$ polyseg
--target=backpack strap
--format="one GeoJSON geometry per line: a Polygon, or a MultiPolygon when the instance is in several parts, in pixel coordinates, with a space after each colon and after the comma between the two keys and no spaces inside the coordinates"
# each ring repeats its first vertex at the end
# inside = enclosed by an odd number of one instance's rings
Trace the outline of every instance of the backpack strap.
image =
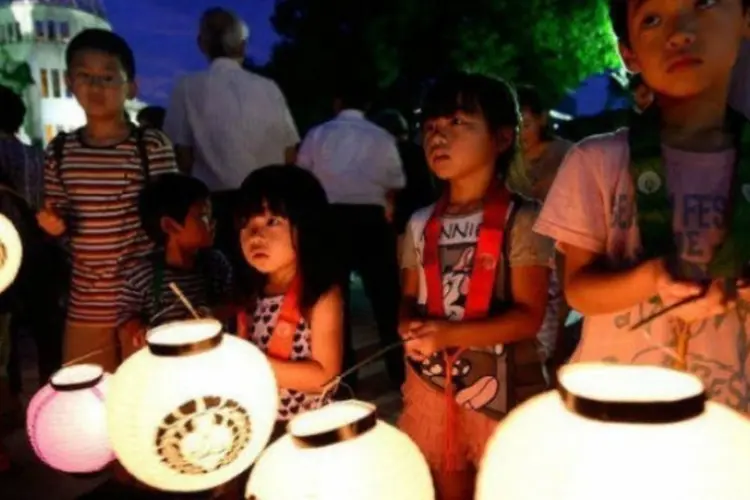
{"type": "Polygon", "coordinates": [[[144,176],[144,184],[148,184],[150,181],[150,164],[145,136],[145,129],[139,127],[136,131],[136,146],[138,154],[140,158],[144,176]]]}
{"type": "Polygon", "coordinates": [[[64,158],[65,147],[67,140],[68,135],[64,132],[59,132],[52,141],[51,143],[53,155],[53,159],[57,168],[58,168],[58,174],[62,164],[64,158]]]}

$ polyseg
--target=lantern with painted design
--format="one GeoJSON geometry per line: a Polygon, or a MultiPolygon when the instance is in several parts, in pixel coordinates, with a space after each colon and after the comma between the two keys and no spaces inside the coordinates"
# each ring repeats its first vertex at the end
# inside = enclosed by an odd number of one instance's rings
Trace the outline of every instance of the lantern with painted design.
{"type": "Polygon", "coordinates": [[[526,402],[510,414],[500,425],[489,443],[482,462],[477,487],[477,500],[488,500],[500,497],[504,500],[575,500],[622,499],[739,500],[749,498],[745,477],[750,467],[750,420],[723,405],[707,401],[701,380],[689,374],[659,367],[598,364],[574,364],[563,368],[559,373],[560,390],[545,393],[526,402]]]}
{"type": "Polygon", "coordinates": [[[113,377],[108,402],[109,432],[118,461],[138,480],[157,489],[176,492],[191,492],[207,490],[227,482],[248,468],[268,442],[275,422],[278,400],[275,378],[266,357],[252,344],[233,336],[222,334],[219,321],[207,319],[172,322],[162,325],[150,331],[147,336],[147,346],[127,359],[113,377]]]}
{"type": "Polygon", "coordinates": [[[334,403],[298,416],[290,421],[287,434],[265,451],[254,467],[246,491],[246,498],[261,500],[279,500],[317,498],[329,500],[434,500],[434,493],[431,475],[426,461],[417,447],[406,435],[392,426],[377,419],[374,406],[356,401],[334,403]]]}
{"type": "Polygon", "coordinates": [[[50,467],[67,473],[78,474],[95,473],[107,466],[114,458],[107,432],[105,397],[107,391],[108,377],[99,366],[86,364],[66,367],[54,374],[49,383],[40,389],[31,400],[27,412],[27,429],[29,440],[36,455],[50,467]]]}

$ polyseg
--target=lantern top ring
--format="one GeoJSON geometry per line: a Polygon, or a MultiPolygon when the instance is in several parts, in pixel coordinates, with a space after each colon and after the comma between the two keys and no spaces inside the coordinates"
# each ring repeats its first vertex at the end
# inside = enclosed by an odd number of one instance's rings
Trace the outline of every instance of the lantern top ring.
{"type": "Polygon", "coordinates": [[[376,407],[370,404],[352,400],[332,403],[321,409],[300,415],[289,423],[289,432],[296,445],[302,448],[320,448],[357,438],[374,429],[377,424],[377,414],[376,407]]]}
{"type": "Polygon", "coordinates": [[[87,389],[94,387],[101,381],[104,375],[104,371],[101,366],[93,364],[79,364],[62,368],[53,375],[50,380],[50,384],[57,392],[69,392],[87,389]]]}
{"type": "Polygon", "coordinates": [[[566,408],[573,413],[588,419],[613,423],[658,424],[676,423],[697,417],[704,412],[707,398],[704,387],[698,378],[687,373],[660,367],[639,367],[598,363],[585,363],[565,366],[559,372],[557,390],[566,408]]]}
{"type": "Polygon", "coordinates": [[[209,351],[220,345],[223,336],[221,323],[214,319],[196,319],[192,320],[176,321],[167,323],[150,330],[146,338],[149,351],[155,356],[166,357],[178,357],[191,356],[209,351]]]}

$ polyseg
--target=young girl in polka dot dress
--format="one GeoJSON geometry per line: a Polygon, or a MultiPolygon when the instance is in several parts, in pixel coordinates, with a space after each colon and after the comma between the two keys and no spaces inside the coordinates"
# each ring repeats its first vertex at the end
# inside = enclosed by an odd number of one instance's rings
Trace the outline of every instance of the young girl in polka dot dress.
{"type": "Polygon", "coordinates": [[[237,202],[237,215],[241,224],[240,243],[248,268],[239,270],[238,279],[243,297],[238,318],[238,334],[250,340],[268,355],[280,390],[278,421],[283,423],[300,413],[325,403],[330,396],[322,393],[324,385],[340,373],[342,350],[342,324],[343,302],[337,282],[340,274],[334,267],[333,244],[327,235],[331,228],[328,218],[329,205],[323,188],[311,173],[295,166],[269,166],[251,173],[241,185],[237,202]]]}

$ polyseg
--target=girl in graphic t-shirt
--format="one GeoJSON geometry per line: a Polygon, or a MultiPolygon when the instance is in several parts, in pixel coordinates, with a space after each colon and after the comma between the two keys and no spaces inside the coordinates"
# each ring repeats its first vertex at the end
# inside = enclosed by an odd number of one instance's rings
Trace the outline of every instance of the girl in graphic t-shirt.
{"type": "Polygon", "coordinates": [[[506,83],[479,75],[456,74],[438,80],[430,90],[423,105],[424,145],[430,169],[450,185],[444,197],[436,204],[415,213],[409,224],[402,258],[403,290],[400,332],[406,339],[408,374],[403,390],[404,408],[399,424],[421,448],[432,468],[440,500],[473,498],[474,475],[485,445],[499,420],[515,405],[546,388],[536,337],[545,314],[552,248],[549,241],[531,233],[538,206],[511,194],[502,181],[516,152],[519,111],[513,94],[506,83]]]}
{"type": "Polygon", "coordinates": [[[295,166],[269,166],[253,172],[244,181],[239,191],[237,213],[242,224],[240,240],[244,256],[249,266],[238,276],[246,298],[238,315],[238,333],[255,344],[268,355],[280,390],[278,421],[285,422],[295,415],[325,402],[321,400],[323,385],[340,374],[342,349],[342,300],[339,288],[334,284],[339,275],[335,270],[330,238],[325,237],[329,228],[328,213],[329,206],[324,190],[312,174],[295,166]]]}

